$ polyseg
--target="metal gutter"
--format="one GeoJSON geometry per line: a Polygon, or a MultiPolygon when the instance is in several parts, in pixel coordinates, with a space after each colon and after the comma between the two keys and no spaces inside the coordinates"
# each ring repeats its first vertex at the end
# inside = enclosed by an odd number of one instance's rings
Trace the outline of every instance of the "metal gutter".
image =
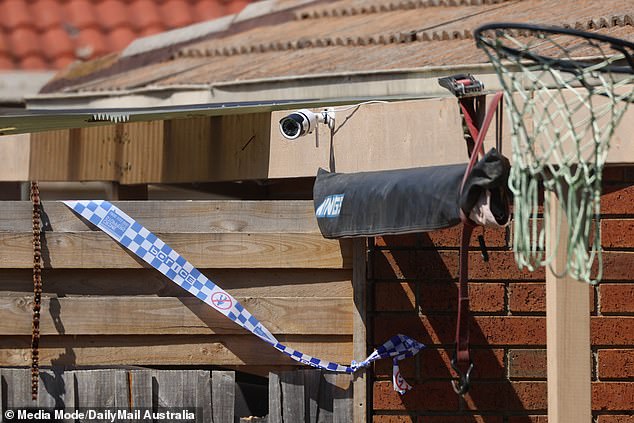
{"type": "Polygon", "coordinates": [[[208,116],[215,116],[270,112],[278,110],[293,110],[301,108],[313,108],[353,104],[371,100],[394,101],[412,100],[421,98],[416,96],[388,96],[374,97],[344,97],[324,99],[307,99],[235,102],[184,105],[176,105],[160,107],[128,108],[58,109],[54,110],[36,109],[29,109],[21,111],[0,111],[0,135],[6,135],[75,128],[81,128],[127,122],[136,122],[208,116]]]}

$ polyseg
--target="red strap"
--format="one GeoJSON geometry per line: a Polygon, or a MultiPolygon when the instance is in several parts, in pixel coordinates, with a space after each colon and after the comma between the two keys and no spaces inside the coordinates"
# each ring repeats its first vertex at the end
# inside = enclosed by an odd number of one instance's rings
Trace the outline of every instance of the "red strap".
{"type": "Polygon", "coordinates": [[[503,96],[503,92],[499,92],[495,94],[487,112],[482,126],[479,130],[476,128],[472,117],[462,102],[459,103],[464,113],[464,118],[470,131],[471,135],[475,141],[474,149],[464,175],[463,178],[460,191],[462,194],[462,189],[478,158],[478,153],[484,157],[484,150],[483,143],[490,125],[495,115],[497,108],[500,103],[503,96]]]}
{"type": "MultiPolygon", "coordinates": [[[[454,389],[461,395],[465,394],[468,389],[470,373],[472,369],[472,363],[470,358],[469,339],[470,312],[468,282],[468,272],[469,246],[472,233],[475,226],[460,209],[461,218],[463,222],[461,238],[459,268],[458,310],[456,328],[456,347],[454,359],[452,363],[454,369],[458,372],[461,379],[458,385],[454,384],[454,389]]],[[[480,129],[476,128],[472,114],[461,101],[460,105],[463,111],[465,121],[472,137],[475,141],[475,145],[461,184],[460,192],[462,192],[464,185],[476,162],[479,155],[484,156],[483,142],[491,122],[504,94],[500,92],[494,96],[480,129]]]]}

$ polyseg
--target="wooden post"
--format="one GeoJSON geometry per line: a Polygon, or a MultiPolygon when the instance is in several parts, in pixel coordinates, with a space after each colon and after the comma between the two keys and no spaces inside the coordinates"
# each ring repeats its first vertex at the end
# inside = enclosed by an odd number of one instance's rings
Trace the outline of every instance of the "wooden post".
{"type": "MultiPolygon", "coordinates": [[[[366,268],[367,264],[366,255],[367,246],[365,238],[357,238],[353,240],[353,294],[355,309],[353,313],[353,354],[356,360],[363,360],[367,355],[366,324],[366,289],[367,281],[366,268]]],[[[367,384],[366,369],[361,369],[354,374],[353,378],[353,423],[365,423],[367,419],[367,384]]]]}
{"type": "MultiPolygon", "coordinates": [[[[589,286],[585,283],[577,281],[569,276],[558,278],[548,266],[546,272],[547,336],[548,416],[548,422],[567,423],[591,423],[591,360],[590,327],[589,286]]],[[[557,248],[551,267],[559,274],[563,273],[566,263],[567,240],[565,236],[568,223],[563,216],[559,230],[560,235],[560,244],[556,245],[557,224],[557,215],[561,213],[559,202],[554,193],[547,193],[550,197],[550,221],[548,229],[552,235],[548,251],[557,248]]]]}

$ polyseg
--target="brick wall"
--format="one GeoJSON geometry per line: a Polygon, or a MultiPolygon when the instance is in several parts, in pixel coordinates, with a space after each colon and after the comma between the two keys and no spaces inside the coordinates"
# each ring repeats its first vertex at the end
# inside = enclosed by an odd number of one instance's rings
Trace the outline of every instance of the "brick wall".
{"type": "MultiPolygon", "coordinates": [[[[471,392],[462,400],[452,392],[449,358],[453,350],[456,311],[459,227],[433,233],[377,238],[370,244],[369,282],[371,297],[369,303],[370,340],[374,347],[396,333],[407,334],[427,344],[428,348],[416,357],[402,362],[401,371],[415,389],[404,396],[392,391],[391,364],[388,360],[379,361],[375,366],[371,381],[372,419],[373,423],[445,423],[480,422],[503,423],[543,422],[547,420],[545,287],[543,270],[532,273],[517,270],[506,230],[486,230],[485,234],[490,260],[484,263],[475,239],[483,230],[477,229],[473,237],[473,248],[470,257],[470,290],[473,315],[471,336],[472,356],[476,366],[471,392]]],[[[604,177],[606,181],[602,200],[604,260],[604,281],[590,290],[593,377],[592,404],[595,423],[634,423],[634,169],[620,168],[606,171],[604,177]]]]}

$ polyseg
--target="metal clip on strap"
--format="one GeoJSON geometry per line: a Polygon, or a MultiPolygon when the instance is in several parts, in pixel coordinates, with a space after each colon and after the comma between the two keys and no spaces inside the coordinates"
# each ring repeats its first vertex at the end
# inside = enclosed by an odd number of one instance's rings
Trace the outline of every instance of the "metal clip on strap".
{"type": "Polygon", "coordinates": [[[451,361],[451,365],[454,370],[459,376],[459,380],[451,380],[452,386],[455,393],[462,396],[466,394],[470,387],[471,375],[474,365],[472,361],[469,362],[469,366],[465,373],[460,368],[457,362],[457,358],[454,356],[451,361]]]}

